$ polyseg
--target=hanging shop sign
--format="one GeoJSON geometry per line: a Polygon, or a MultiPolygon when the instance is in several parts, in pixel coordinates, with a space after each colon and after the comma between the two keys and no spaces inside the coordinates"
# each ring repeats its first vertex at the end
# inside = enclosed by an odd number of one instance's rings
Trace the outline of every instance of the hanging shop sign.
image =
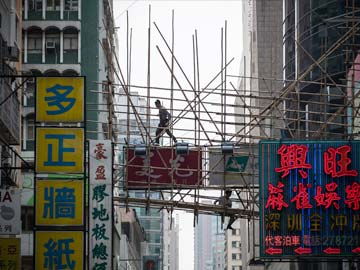
{"type": "Polygon", "coordinates": [[[257,146],[247,144],[243,144],[234,148],[234,154],[223,154],[220,148],[209,148],[209,185],[214,186],[244,186],[258,184],[258,177],[254,176],[258,173],[258,150],[257,146]]]}
{"type": "Polygon", "coordinates": [[[84,122],[84,77],[42,77],[37,79],[36,102],[36,122],[84,122]]]}
{"type": "Polygon", "coordinates": [[[20,238],[0,238],[0,262],[1,270],[20,270],[21,268],[21,253],[20,238]]]}
{"type": "Polygon", "coordinates": [[[84,215],[83,211],[84,207],[84,199],[83,180],[38,180],[36,184],[37,185],[36,206],[36,219],[35,224],[38,226],[82,226],[84,223],[84,215]]]}
{"type": "Polygon", "coordinates": [[[81,231],[35,231],[35,269],[51,270],[60,269],[84,269],[84,233],[81,231]]]}
{"type": "Polygon", "coordinates": [[[113,211],[112,196],[113,192],[112,183],[112,177],[113,173],[112,166],[112,146],[110,140],[89,140],[89,179],[90,183],[89,200],[89,210],[90,208],[89,219],[89,269],[112,269],[112,235],[113,211]]]}
{"type": "Polygon", "coordinates": [[[284,142],[264,141],[259,143],[260,211],[260,246],[261,258],[288,258],[318,256],[316,257],[339,257],[360,255],[360,247],[360,141],[288,141],[284,142]]]}
{"type": "Polygon", "coordinates": [[[35,143],[35,189],[34,196],[35,206],[34,247],[35,269],[53,270],[58,269],[85,269],[85,238],[86,234],[85,217],[85,183],[84,159],[85,131],[86,127],[85,118],[85,77],[41,77],[36,80],[35,126],[36,130],[35,143]]]}
{"type": "Polygon", "coordinates": [[[151,148],[149,153],[144,155],[135,155],[134,149],[128,148],[127,151],[127,163],[126,168],[127,188],[132,189],[152,188],[161,189],[165,189],[171,187],[172,185],[178,188],[194,188],[202,184],[202,174],[201,170],[202,166],[201,149],[190,149],[188,154],[180,155],[176,155],[175,149],[171,148],[151,148]]]}
{"type": "Polygon", "coordinates": [[[61,172],[64,173],[83,173],[84,139],[84,128],[37,128],[36,133],[36,169],[37,173],[61,172]]]}
{"type": "Polygon", "coordinates": [[[0,235],[12,235],[21,234],[21,201],[20,196],[21,198],[21,193],[20,189],[14,188],[9,189],[0,189],[0,235]]]}

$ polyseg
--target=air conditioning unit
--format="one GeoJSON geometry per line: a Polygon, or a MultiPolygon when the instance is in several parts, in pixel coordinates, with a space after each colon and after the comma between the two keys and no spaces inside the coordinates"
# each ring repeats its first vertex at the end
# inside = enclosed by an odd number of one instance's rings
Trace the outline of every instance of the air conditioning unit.
{"type": "Polygon", "coordinates": [[[55,49],[55,42],[51,41],[47,41],[46,44],[46,49],[55,49]]]}

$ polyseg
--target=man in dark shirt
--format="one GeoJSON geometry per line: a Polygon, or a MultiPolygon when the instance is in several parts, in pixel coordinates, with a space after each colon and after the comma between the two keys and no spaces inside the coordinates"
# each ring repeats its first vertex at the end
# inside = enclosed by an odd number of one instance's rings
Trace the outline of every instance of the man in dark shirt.
{"type": "Polygon", "coordinates": [[[171,115],[166,109],[163,105],[162,107],[160,100],[156,100],[155,103],[156,106],[159,110],[159,117],[160,121],[156,130],[156,134],[155,143],[159,144],[159,140],[161,136],[162,131],[165,130],[165,131],[169,136],[169,137],[173,139],[174,143],[178,142],[177,141],[175,137],[171,132],[168,127],[169,123],[171,119],[171,115]]]}
{"type": "MultiPolygon", "coordinates": [[[[225,193],[225,195],[220,197],[214,201],[214,204],[219,204],[219,205],[227,208],[231,208],[232,206],[232,201],[230,197],[231,197],[232,191],[230,190],[226,190],[225,193]]],[[[234,230],[234,229],[231,225],[234,223],[237,218],[233,215],[230,214],[229,217],[230,218],[227,226],[226,229],[229,229],[234,230]]]]}

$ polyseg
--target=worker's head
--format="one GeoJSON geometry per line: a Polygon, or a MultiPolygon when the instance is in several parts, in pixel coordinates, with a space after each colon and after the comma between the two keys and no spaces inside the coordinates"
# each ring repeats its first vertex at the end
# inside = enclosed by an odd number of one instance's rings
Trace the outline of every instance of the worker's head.
{"type": "Polygon", "coordinates": [[[159,99],[158,98],[155,102],[155,106],[158,108],[161,107],[161,103],[159,99]]]}
{"type": "Polygon", "coordinates": [[[225,193],[226,196],[229,197],[231,196],[232,192],[231,190],[226,190],[225,193]]]}

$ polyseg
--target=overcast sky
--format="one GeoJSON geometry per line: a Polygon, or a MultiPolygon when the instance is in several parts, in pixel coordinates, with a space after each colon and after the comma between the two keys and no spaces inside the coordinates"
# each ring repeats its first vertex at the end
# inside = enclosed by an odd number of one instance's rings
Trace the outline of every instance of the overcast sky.
{"type": "MultiPolygon", "coordinates": [[[[234,62],[229,67],[227,73],[235,75],[239,74],[242,51],[241,1],[134,1],[114,0],[114,14],[116,26],[118,27],[119,51],[118,57],[123,71],[126,75],[126,60],[127,56],[126,43],[126,9],[129,15],[129,26],[132,30],[132,43],[131,84],[135,85],[146,86],[147,80],[147,63],[148,59],[147,30],[149,23],[149,5],[151,5],[151,23],[155,22],[170,45],[171,43],[172,10],[174,10],[175,18],[175,44],[174,48],[175,56],[192,83],[193,79],[193,52],[192,37],[197,29],[201,87],[205,86],[221,70],[221,29],[227,20],[227,59],[235,58],[234,62]]],[[[170,74],[156,47],[157,44],[170,63],[170,58],[165,45],[155,27],[151,24],[151,86],[170,88],[170,74]]],[[[181,214],[180,219],[180,270],[190,270],[194,269],[193,260],[193,245],[188,245],[193,242],[193,230],[192,226],[193,218],[192,214],[181,214]]],[[[160,92],[152,91],[151,96],[159,96],[170,97],[170,91],[160,92]]],[[[189,88],[184,78],[179,76],[179,81],[183,87],[189,88]]],[[[164,105],[168,108],[170,102],[165,100],[164,105]]],[[[144,90],[137,89],[141,94],[145,94],[144,90]]],[[[237,85],[237,80],[232,81],[237,85]]]]}

